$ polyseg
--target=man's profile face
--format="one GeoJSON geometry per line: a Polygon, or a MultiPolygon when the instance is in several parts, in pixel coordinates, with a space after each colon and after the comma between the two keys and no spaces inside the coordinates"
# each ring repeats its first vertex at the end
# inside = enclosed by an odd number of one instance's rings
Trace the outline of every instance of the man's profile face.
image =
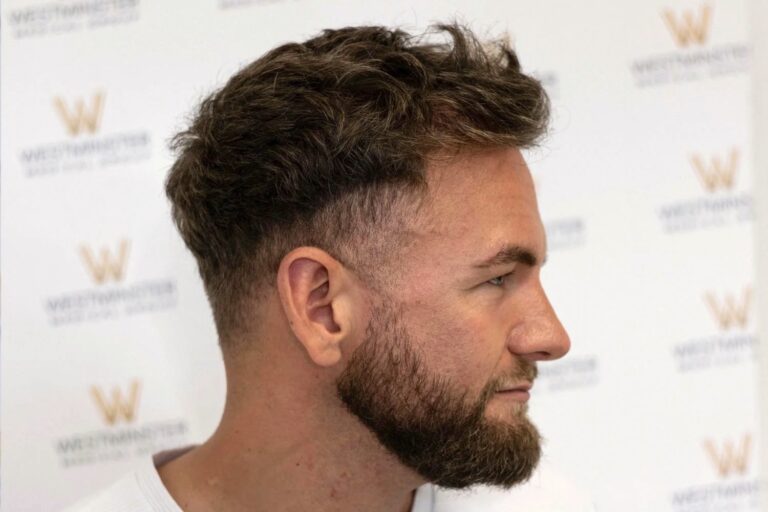
{"type": "Polygon", "coordinates": [[[529,477],[540,457],[539,433],[527,417],[527,391],[536,376],[536,361],[560,358],[569,348],[568,337],[557,319],[540,285],[539,274],[545,255],[545,239],[531,176],[518,150],[499,148],[432,165],[428,170],[428,197],[410,236],[415,238],[398,260],[398,274],[390,276],[386,293],[376,300],[366,339],[357,349],[338,382],[339,394],[349,409],[375,433],[384,446],[428,480],[451,488],[483,483],[509,487],[529,477]]]}

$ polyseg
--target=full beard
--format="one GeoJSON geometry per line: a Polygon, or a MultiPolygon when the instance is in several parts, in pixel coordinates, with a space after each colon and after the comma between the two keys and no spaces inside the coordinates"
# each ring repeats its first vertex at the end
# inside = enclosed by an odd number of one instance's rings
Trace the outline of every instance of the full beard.
{"type": "MultiPolygon", "coordinates": [[[[466,391],[458,391],[445,377],[429,372],[413,345],[405,327],[391,309],[378,306],[373,312],[366,339],[356,350],[337,382],[338,394],[348,410],[373,432],[381,443],[403,463],[431,482],[447,488],[465,488],[479,483],[508,488],[527,480],[537,465],[541,455],[541,438],[536,428],[527,417],[525,406],[520,407],[508,421],[485,418],[485,411],[501,380],[495,379],[486,385],[478,398],[471,399],[466,391]]],[[[533,379],[537,370],[531,362],[519,360],[519,370],[511,377],[533,379]]]]}

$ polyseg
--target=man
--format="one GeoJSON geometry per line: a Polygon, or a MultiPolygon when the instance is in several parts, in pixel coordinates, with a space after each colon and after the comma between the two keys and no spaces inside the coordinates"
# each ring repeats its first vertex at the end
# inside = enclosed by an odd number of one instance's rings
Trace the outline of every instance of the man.
{"type": "Polygon", "coordinates": [[[328,30],[308,41],[280,46],[234,75],[225,86],[203,102],[190,128],[175,137],[177,156],[166,185],[180,233],[197,260],[220,337],[228,384],[225,411],[217,431],[202,445],[166,454],[78,510],[185,511],[350,511],[391,512],[453,510],[443,493],[480,484],[508,489],[529,479],[540,458],[540,437],[525,413],[538,362],[560,358],[569,350],[569,339],[545,296],[538,276],[547,251],[532,180],[519,149],[534,145],[547,125],[548,99],[539,82],[522,73],[515,53],[508,46],[483,47],[467,29],[451,25],[437,27],[451,42],[440,44],[416,39],[399,30],[365,27],[328,30]]]}

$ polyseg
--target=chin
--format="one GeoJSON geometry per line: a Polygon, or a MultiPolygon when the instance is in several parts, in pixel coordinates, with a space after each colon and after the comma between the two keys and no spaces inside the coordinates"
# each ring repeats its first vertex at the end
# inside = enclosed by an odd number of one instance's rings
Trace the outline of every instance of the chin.
{"type": "Polygon", "coordinates": [[[485,415],[487,419],[512,423],[517,423],[523,421],[530,421],[528,417],[528,404],[524,403],[505,404],[496,404],[491,402],[486,409],[485,415]]]}

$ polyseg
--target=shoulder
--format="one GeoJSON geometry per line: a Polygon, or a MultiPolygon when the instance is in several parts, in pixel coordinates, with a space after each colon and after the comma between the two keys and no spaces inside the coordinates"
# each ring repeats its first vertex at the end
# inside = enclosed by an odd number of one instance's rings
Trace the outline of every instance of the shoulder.
{"type": "Polygon", "coordinates": [[[158,473],[157,467],[178,457],[191,450],[195,446],[188,446],[178,449],[164,451],[142,461],[136,470],[116,482],[109,487],[64,510],[63,512],[182,512],[164,486],[158,473]]]}
{"type": "Polygon", "coordinates": [[[136,473],[131,473],[104,489],[86,498],[67,508],[62,512],[153,512],[151,506],[147,501],[139,485],[136,473]]]}
{"type": "Polygon", "coordinates": [[[434,512],[508,512],[512,510],[535,510],[539,512],[591,512],[595,510],[591,496],[582,488],[572,482],[550,466],[542,464],[528,482],[509,489],[487,486],[477,486],[467,490],[455,490],[436,488],[434,495],[434,512]]]}

